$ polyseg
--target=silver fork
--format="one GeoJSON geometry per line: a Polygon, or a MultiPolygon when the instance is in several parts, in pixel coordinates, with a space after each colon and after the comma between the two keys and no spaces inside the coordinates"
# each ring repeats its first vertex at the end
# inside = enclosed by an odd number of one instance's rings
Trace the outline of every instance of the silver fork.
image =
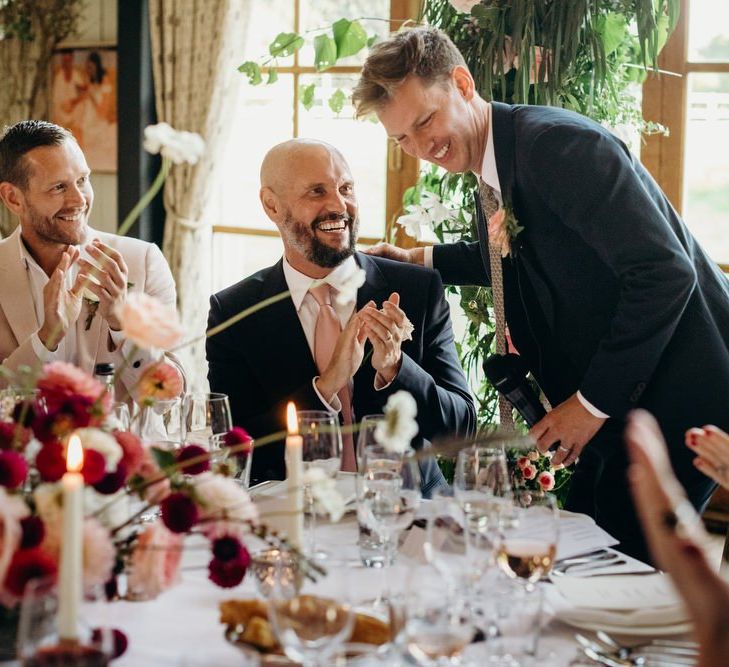
{"type": "Polygon", "coordinates": [[[691,665],[695,664],[698,658],[698,645],[694,642],[686,641],[654,639],[651,642],[630,647],[622,644],[604,631],[597,631],[596,636],[601,643],[616,651],[621,658],[626,658],[639,655],[649,658],[667,658],[678,664],[691,665]]]}

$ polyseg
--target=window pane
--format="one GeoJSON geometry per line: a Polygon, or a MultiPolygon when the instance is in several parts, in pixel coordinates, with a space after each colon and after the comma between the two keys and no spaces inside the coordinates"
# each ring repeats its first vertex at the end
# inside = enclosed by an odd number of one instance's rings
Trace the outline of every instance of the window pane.
{"type": "Polygon", "coordinates": [[[213,293],[217,292],[224,288],[237,282],[259,270],[276,263],[283,253],[283,247],[280,238],[244,235],[240,234],[216,233],[213,237],[213,293]]]}
{"type": "Polygon", "coordinates": [[[703,246],[716,261],[729,264],[729,74],[712,74],[702,73],[689,75],[688,105],[685,150],[685,184],[686,190],[685,219],[703,246]]]}
{"type": "Polygon", "coordinates": [[[273,225],[262,210],[258,195],[260,187],[259,171],[264,156],[272,146],[291,137],[293,133],[293,75],[280,75],[278,82],[271,85],[250,86],[246,81],[241,86],[231,124],[230,134],[220,157],[224,166],[219,171],[220,176],[216,183],[216,197],[220,207],[217,224],[273,229],[273,225]]]}
{"type": "Polygon", "coordinates": [[[317,75],[302,75],[300,81],[303,86],[316,82],[316,96],[314,106],[308,111],[300,107],[299,120],[299,136],[320,139],[332,144],[342,152],[350,166],[355,183],[360,215],[360,236],[380,237],[384,234],[386,198],[386,135],[381,126],[369,121],[353,121],[353,109],[348,99],[338,117],[328,106],[328,99],[337,89],[350,90],[356,80],[356,75],[321,74],[317,75]]]}
{"type": "MultiPolygon", "coordinates": [[[[244,4],[247,10],[241,63],[247,60],[258,61],[269,54],[268,46],[280,32],[292,32],[294,28],[294,0],[248,0],[244,4]]],[[[293,61],[292,57],[284,60],[282,64],[291,65],[293,61]]]]}
{"type": "Polygon", "coordinates": [[[697,62],[715,62],[720,61],[729,62],[729,3],[725,0],[691,0],[689,11],[689,60],[697,62]]]}
{"type": "MultiPolygon", "coordinates": [[[[316,31],[310,34],[307,45],[300,52],[300,64],[310,66],[314,65],[314,51],[311,44],[315,35],[325,31],[316,30],[331,25],[340,18],[359,19],[368,35],[376,34],[384,38],[389,32],[390,0],[349,0],[345,4],[338,0],[301,0],[301,32],[316,31]]],[[[355,65],[364,63],[366,48],[350,57],[338,61],[338,65],[355,65]]],[[[331,30],[327,31],[331,37],[331,30]]]]}

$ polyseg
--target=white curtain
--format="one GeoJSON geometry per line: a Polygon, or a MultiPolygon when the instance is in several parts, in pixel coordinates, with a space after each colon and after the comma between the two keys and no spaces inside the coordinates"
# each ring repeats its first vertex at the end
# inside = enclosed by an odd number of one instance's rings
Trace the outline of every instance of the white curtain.
{"type": "MultiPolygon", "coordinates": [[[[206,140],[206,152],[197,165],[173,166],[164,189],[166,217],[163,248],[177,285],[178,307],[187,337],[202,334],[206,328],[209,296],[211,291],[211,266],[212,224],[208,203],[215,176],[216,156],[224,144],[232,119],[232,109],[242,77],[235,68],[242,62],[244,26],[249,6],[248,0],[149,0],[150,22],[156,104],[158,120],[167,122],[176,129],[197,132],[206,140]]],[[[207,388],[204,341],[180,351],[192,391],[207,388]]]]}

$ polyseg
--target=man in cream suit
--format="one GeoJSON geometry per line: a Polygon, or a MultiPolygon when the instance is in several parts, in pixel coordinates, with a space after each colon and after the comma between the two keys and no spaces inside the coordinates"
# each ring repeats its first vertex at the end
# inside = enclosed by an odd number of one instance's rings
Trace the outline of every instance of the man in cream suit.
{"type": "Polygon", "coordinates": [[[0,199],[18,219],[20,225],[8,238],[0,241],[0,358],[4,372],[0,376],[0,387],[15,384],[17,371],[23,365],[36,369],[46,362],[56,360],[70,362],[92,374],[96,363],[112,362],[120,370],[116,387],[117,398],[124,398],[136,384],[141,372],[155,358],[150,352],[136,349],[124,338],[116,312],[129,291],[142,291],[173,307],[176,299],[174,282],[167,263],[157,246],[135,239],[96,231],[87,226],[93,200],[89,166],[72,133],[46,121],[23,121],[6,129],[0,140],[0,199]]]}

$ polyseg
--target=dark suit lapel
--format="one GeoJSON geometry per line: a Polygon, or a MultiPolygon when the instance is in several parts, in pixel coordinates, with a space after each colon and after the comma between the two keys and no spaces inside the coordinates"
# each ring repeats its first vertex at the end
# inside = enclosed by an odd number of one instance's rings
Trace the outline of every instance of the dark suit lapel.
{"type": "MultiPolygon", "coordinates": [[[[261,366],[284,373],[292,379],[302,377],[312,377],[318,373],[313,357],[292,299],[288,297],[268,306],[260,312],[262,326],[255,328],[260,344],[252,349],[256,349],[256,355],[260,355],[259,362],[261,366]],[[264,358],[269,354],[271,358],[264,358]]],[[[271,273],[263,283],[260,295],[261,301],[287,291],[288,287],[283,271],[283,260],[271,268],[271,273]]]]}

